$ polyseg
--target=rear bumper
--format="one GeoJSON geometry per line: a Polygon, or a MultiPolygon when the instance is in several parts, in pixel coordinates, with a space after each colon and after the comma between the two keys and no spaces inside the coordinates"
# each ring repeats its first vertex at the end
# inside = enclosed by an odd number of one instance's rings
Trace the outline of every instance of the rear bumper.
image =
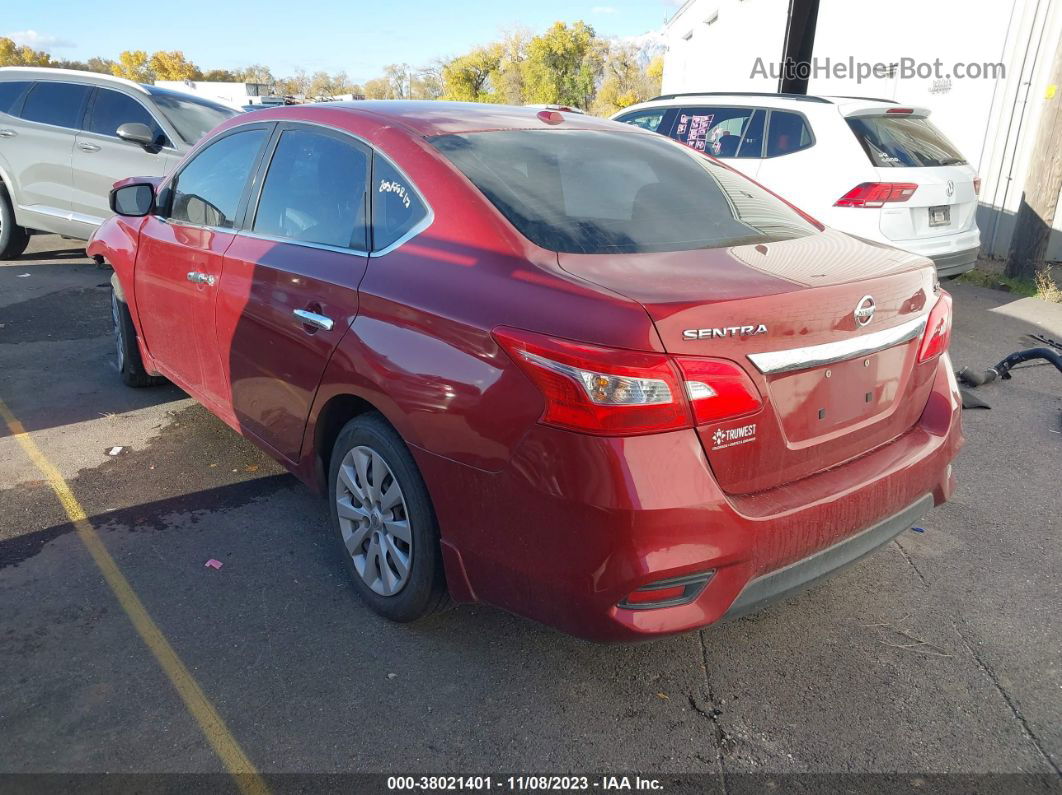
{"type": "Polygon", "coordinates": [[[448,584],[456,600],[485,602],[595,641],[630,641],[696,629],[755,609],[865,556],[910,525],[924,510],[949,498],[955,486],[950,465],[962,443],[959,397],[946,355],[938,363],[932,392],[919,422],[897,439],[853,461],[772,490],[750,495],[728,495],[719,489],[695,432],[685,431],[622,439],[593,437],[541,426],[531,428],[505,471],[489,474],[419,450],[413,450],[431,493],[441,527],[448,584]],[[631,591],[656,581],[714,571],[708,585],[690,603],[655,609],[632,610],[618,606],[631,591]]]}
{"type": "Polygon", "coordinates": [[[886,544],[923,517],[934,506],[933,495],[927,494],[910,505],[876,524],[810,556],[750,581],[724,615],[722,620],[730,620],[759,610],[766,606],[811,586],[821,579],[857,562],[886,544]]]}
{"type": "Polygon", "coordinates": [[[937,269],[938,276],[944,278],[957,276],[973,269],[979,253],[979,248],[973,248],[964,251],[932,256],[930,257],[934,263],[937,269]]]}

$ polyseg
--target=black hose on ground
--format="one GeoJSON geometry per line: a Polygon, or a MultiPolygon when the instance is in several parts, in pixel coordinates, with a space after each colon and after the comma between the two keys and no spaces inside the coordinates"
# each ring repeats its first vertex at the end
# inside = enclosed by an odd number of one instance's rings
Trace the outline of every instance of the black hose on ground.
{"type": "Polygon", "coordinates": [[[992,367],[982,373],[976,373],[965,367],[956,373],[956,377],[963,383],[974,388],[998,379],[1011,379],[1010,370],[1015,366],[1024,362],[1036,359],[1043,359],[1053,364],[1062,373],[1062,355],[1055,351],[1048,348],[1034,348],[1016,352],[1011,354],[992,367]]]}

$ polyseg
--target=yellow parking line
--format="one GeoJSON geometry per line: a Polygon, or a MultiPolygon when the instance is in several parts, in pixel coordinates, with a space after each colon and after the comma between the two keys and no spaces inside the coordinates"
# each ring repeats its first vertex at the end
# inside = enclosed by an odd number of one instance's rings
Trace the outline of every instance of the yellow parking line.
{"type": "Polygon", "coordinates": [[[44,455],[18,419],[0,398],[0,416],[25,453],[43,475],[61,503],[78,536],[88,550],[112,592],[169,679],[215,751],[235,780],[240,790],[247,795],[267,795],[270,790],[229,730],[222,718],[154,621],[108,551],[70,488],[57,469],[44,455]]]}

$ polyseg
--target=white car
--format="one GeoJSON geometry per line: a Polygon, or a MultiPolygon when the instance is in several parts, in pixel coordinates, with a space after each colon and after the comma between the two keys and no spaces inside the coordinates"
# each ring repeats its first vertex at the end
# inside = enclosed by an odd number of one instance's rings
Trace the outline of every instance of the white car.
{"type": "Polygon", "coordinates": [[[611,118],[659,132],[719,158],[787,199],[827,225],[865,239],[880,242],[930,258],[942,277],[956,276],[974,267],[981,239],[975,220],[980,179],[951,142],[928,120],[929,110],[876,99],[752,93],[669,94],[625,109],[611,118]]]}

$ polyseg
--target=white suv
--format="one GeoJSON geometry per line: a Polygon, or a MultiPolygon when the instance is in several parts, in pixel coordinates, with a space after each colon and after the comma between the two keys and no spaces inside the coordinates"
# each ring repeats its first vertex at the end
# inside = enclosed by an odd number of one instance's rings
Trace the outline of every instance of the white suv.
{"type": "Polygon", "coordinates": [[[130,176],[164,176],[205,133],[238,111],[201,98],[100,74],[60,69],[9,67],[0,69],[0,260],[18,257],[26,247],[32,229],[86,240],[100,223],[111,214],[107,201],[114,181],[130,176]]]}
{"type": "Polygon", "coordinates": [[[975,219],[980,181],[974,170],[944,135],[928,121],[929,110],[876,99],[745,93],[700,93],[667,95],[622,110],[613,119],[659,132],[710,154],[761,183],[830,226],[859,237],[887,244],[933,259],[941,277],[954,276],[973,268],[981,241],[975,219]]]}

